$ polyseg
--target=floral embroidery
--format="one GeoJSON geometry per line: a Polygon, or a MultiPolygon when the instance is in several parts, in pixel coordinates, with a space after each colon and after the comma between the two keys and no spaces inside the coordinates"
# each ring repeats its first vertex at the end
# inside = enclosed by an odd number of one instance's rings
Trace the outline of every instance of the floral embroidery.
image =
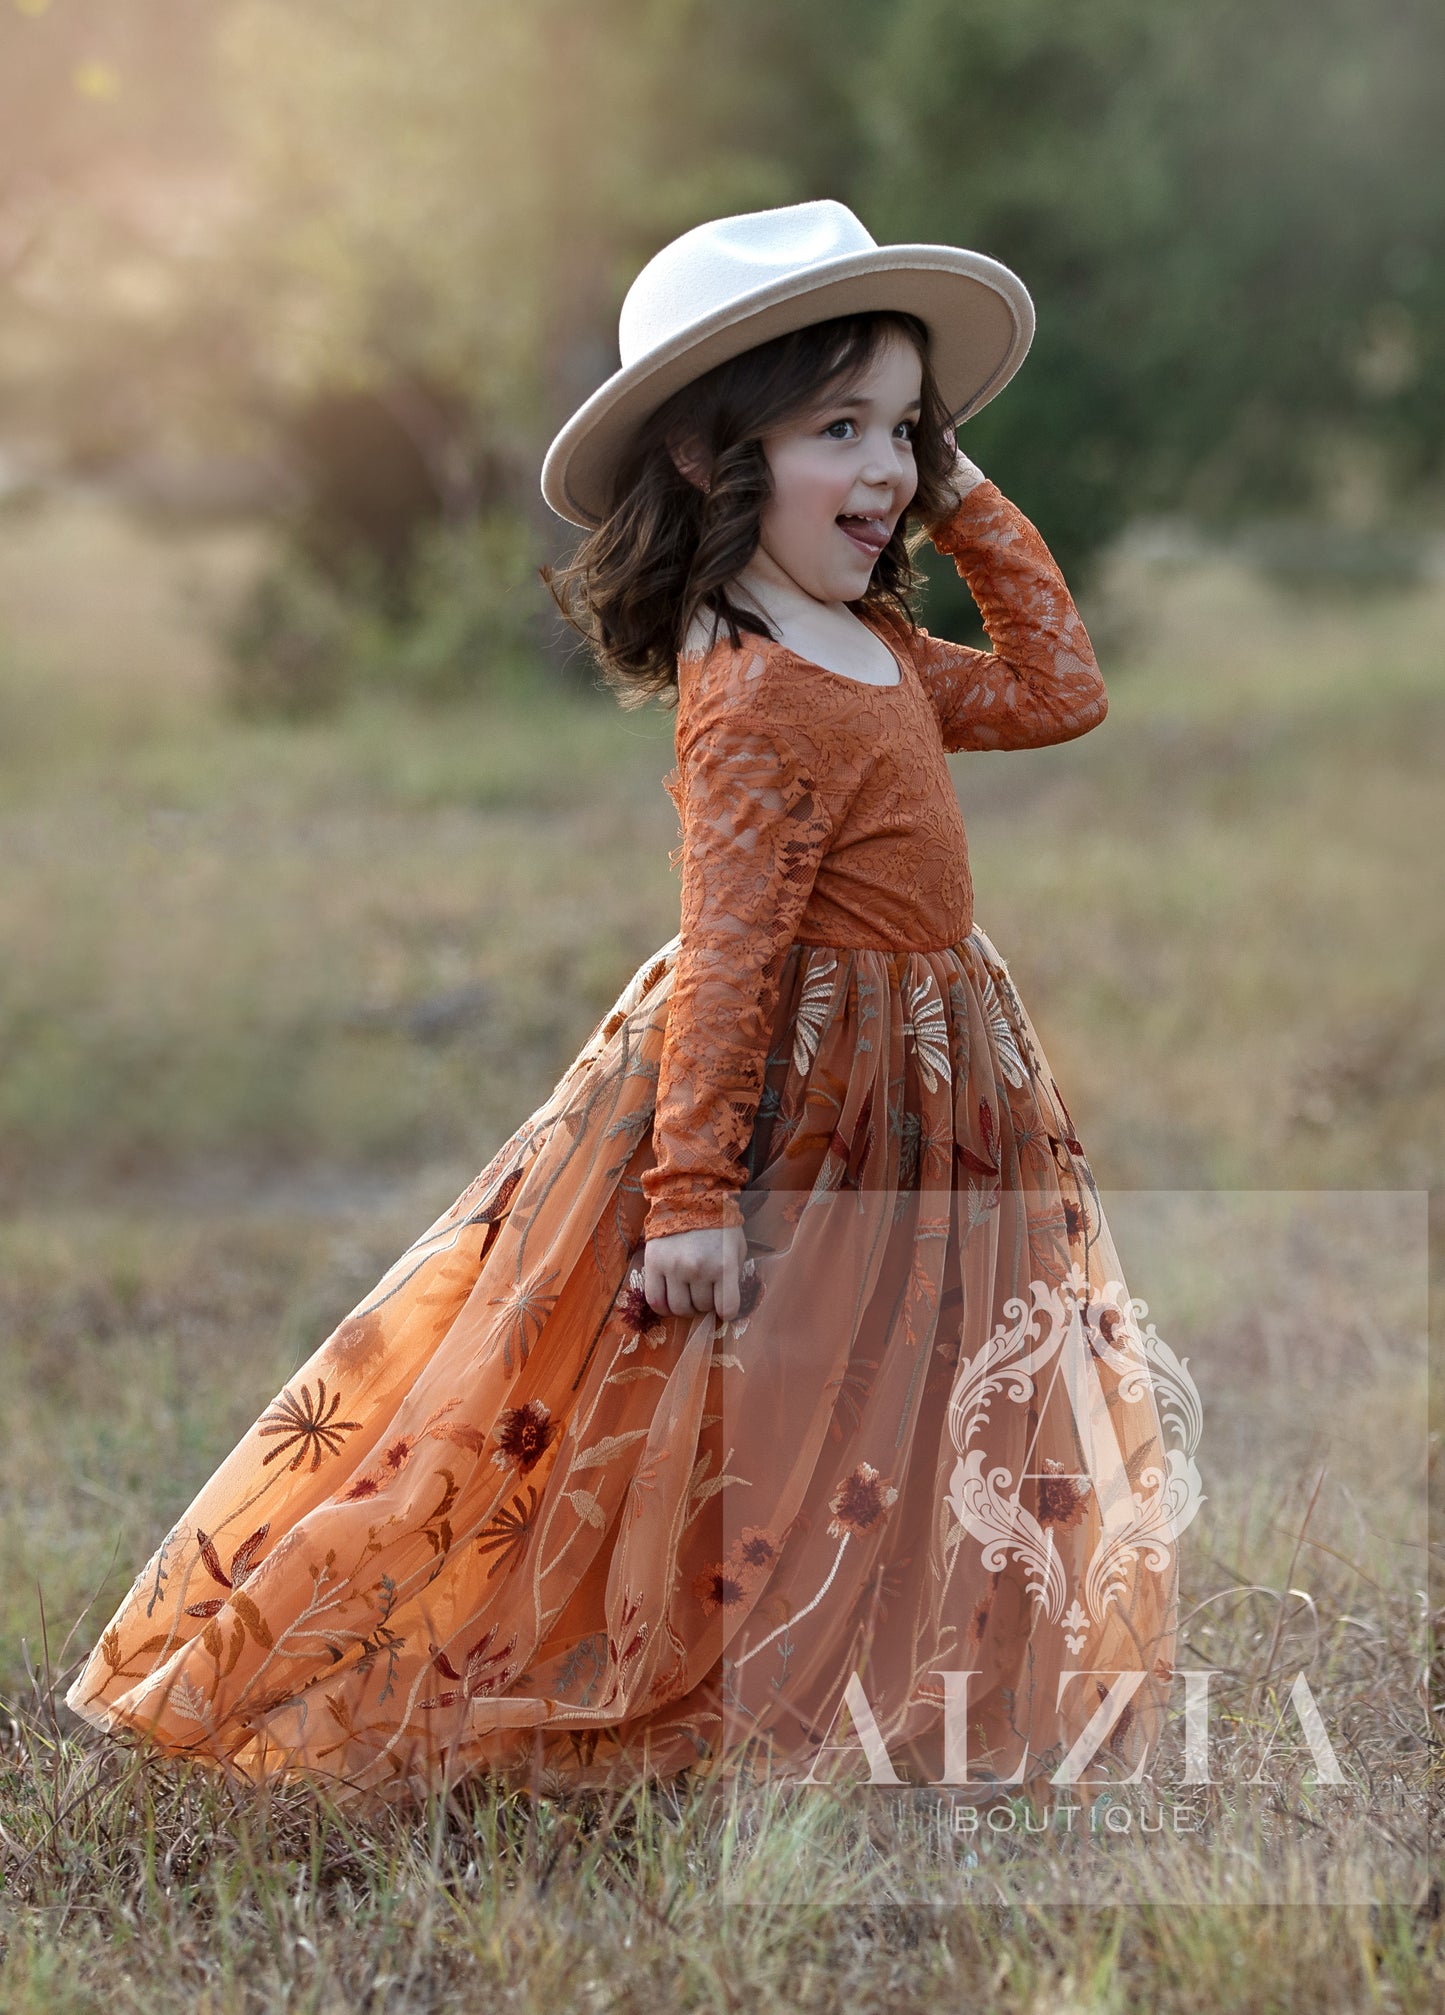
{"type": "Polygon", "coordinates": [[[488,1580],[513,1561],[525,1547],[534,1522],[538,1501],[536,1486],[528,1486],[526,1502],[520,1494],[513,1498],[511,1506],[499,1509],[483,1528],[476,1542],[479,1551],[497,1553],[488,1571],[488,1580]]]}
{"type": "Polygon", "coordinates": [[[1038,1520],[1041,1525],[1070,1526],[1078,1524],[1084,1513],[1084,1496],[1088,1486],[1086,1481],[1082,1489],[1076,1479],[1064,1474],[1064,1465],[1055,1458],[1045,1458],[1044,1468],[1047,1473],[1039,1478],[1038,1520]]]}
{"type": "Polygon", "coordinates": [[[864,1535],[878,1524],[887,1508],[895,1502],[899,1494],[890,1481],[881,1480],[878,1470],[865,1461],[860,1463],[829,1500],[829,1509],[835,1514],[827,1529],[830,1535],[840,1538],[848,1534],[864,1535]]]}
{"type": "Polygon", "coordinates": [[[501,1465],[515,1464],[524,1475],[535,1466],[560,1431],[559,1424],[551,1419],[550,1410],[541,1402],[534,1399],[514,1408],[505,1409],[499,1416],[497,1424],[498,1444],[492,1460],[501,1465]]]}
{"type": "Polygon", "coordinates": [[[500,1693],[510,1681],[513,1672],[509,1665],[498,1665],[498,1661],[506,1659],[516,1646],[515,1635],[497,1650],[488,1649],[497,1634],[498,1626],[493,1625],[475,1642],[466,1656],[462,1670],[457,1670],[446,1653],[434,1645],[430,1646],[432,1665],[445,1677],[459,1683],[458,1687],[417,1703],[424,1710],[437,1709],[500,1693]]]}
{"type": "Polygon", "coordinates": [[[701,1571],[694,1579],[693,1592],[706,1611],[714,1613],[735,1607],[745,1599],[746,1591],[744,1577],[727,1563],[719,1561],[701,1571]]]}
{"type": "Polygon", "coordinates": [[[773,1534],[764,1528],[746,1527],[729,1549],[728,1565],[733,1573],[745,1581],[766,1575],[774,1566],[779,1556],[779,1548],[773,1534]]]}
{"type": "Polygon", "coordinates": [[[324,1378],[319,1380],[316,1401],[312,1401],[309,1385],[303,1383],[299,1400],[287,1389],[260,1420],[257,1431],[263,1436],[285,1437],[262,1458],[267,1465],[295,1445],[297,1451],[287,1469],[299,1469],[310,1453],[312,1472],[319,1468],[323,1453],[336,1454],[340,1450],[344,1434],[361,1429],[360,1421],[334,1419],[340,1404],[340,1391],[333,1394],[328,1405],[324,1378]]]}
{"type": "MultiPolygon", "coordinates": [[[[224,1570],[212,1538],[197,1527],[196,1540],[203,1561],[211,1578],[228,1590],[240,1588],[252,1571],[270,1528],[268,1521],[250,1535],[234,1552],[229,1573],[224,1570]]],[[[225,1606],[226,1597],[204,1600],[188,1606],[183,1613],[196,1618],[211,1618],[225,1606]]]]}
{"type": "Polygon", "coordinates": [[[618,1355],[628,1355],[642,1342],[653,1348],[665,1341],[667,1333],[667,1319],[650,1306],[644,1290],[645,1276],[640,1269],[631,1269],[616,1304],[624,1326],[624,1340],[618,1355]]]}

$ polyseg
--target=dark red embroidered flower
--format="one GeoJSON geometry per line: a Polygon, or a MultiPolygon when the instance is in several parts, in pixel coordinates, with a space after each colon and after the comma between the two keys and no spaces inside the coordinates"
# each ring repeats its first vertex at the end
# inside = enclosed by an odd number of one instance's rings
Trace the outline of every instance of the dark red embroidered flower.
{"type": "Polygon", "coordinates": [[[375,1496],[381,1486],[376,1478],[368,1475],[360,1478],[344,1493],[341,1501],[356,1501],[375,1496]]]}
{"type": "Polygon", "coordinates": [[[744,1599],[746,1592],[742,1578],[726,1563],[719,1561],[701,1571],[693,1580],[693,1593],[707,1612],[713,1613],[736,1606],[744,1599]]]}
{"type": "Polygon", "coordinates": [[[640,1339],[652,1347],[662,1339],[666,1331],[666,1318],[655,1310],[647,1300],[644,1288],[644,1275],[640,1270],[632,1269],[617,1299],[616,1306],[630,1341],[640,1339]]]}
{"type": "Polygon", "coordinates": [[[729,1551],[729,1565],[735,1572],[748,1579],[764,1574],[771,1569],[778,1559],[780,1550],[771,1532],[763,1528],[745,1527],[729,1551]]]}
{"type": "Polygon", "coordinates": [[[871,1530],[898,1496],[898,1491],[890,1481],[881,1480],[878,1471],[865,1461],[859,1463],[829,1500],[829,1509],[835,1514],[827,1529],[830,1536],[841,1538],[850,1533],[861,1535],[871,1530]]]}
{"type": "Polygon", "coordinates": [[[551,1420],[550,1411],[542,1401],[534,1399],[500,1413],[497,1424],[498,1446],[492,1459],[503,1466],[514,1462],[524,1474],[535,1466],[560,1431],[560,1424],[551,1420]]]}
{"type": "Polygon", "coordinates": [[[1084,1509],[1084,1492],[1075,1479],[1063,1473],[1063,1464],[1054,1458],[1046,1458],[1044,1466],[1047,1473],[1039,1479],[1039,1503],[1038,1518],[1041,1525],[1073,1526],[1080,1522],[1084,1509]]]}
{"type": "Polygon", "coordinates": [[[1064,1197],[1062,1203],[1068,1239],[1072,1242],[1077,1242],[1085,1236],[1087,1229],[1087,1214],[1076,1200],[1064,1197]]]}

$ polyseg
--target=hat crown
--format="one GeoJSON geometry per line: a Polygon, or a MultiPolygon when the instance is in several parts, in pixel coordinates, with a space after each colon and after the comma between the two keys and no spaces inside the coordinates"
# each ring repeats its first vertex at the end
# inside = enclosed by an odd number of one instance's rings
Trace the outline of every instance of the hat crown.
{"type": "Polygon", "coordinates": [[[847,206],[830,198],[703,222],[664,247],[641,270],[624,299],[619,316],[619,353],[624,370],[714,315],[725,316],[747,296],[842,257],[878,249],[877,242],[847,206]]]}

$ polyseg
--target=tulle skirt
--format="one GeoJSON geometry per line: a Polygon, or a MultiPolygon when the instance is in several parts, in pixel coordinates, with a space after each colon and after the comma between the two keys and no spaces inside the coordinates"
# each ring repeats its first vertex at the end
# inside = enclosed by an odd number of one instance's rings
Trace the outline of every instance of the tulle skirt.
{"type": "Polygon", "coordinates": [[[795,944],[786,955],[743,1199],[749,1250],[739,1317],[656,1317],[642,1294],[642,1191],[678,939],[643,963],[540,1108],[293,1375],[167,1534],[118,1608],[66,1697],[80,1716],[251,1781],[310,1775],[341,1796],[419,1797],[483,1772],[546,1795],[681,1774],[1009,1789],[1088,1804],[1100,1783],[1148,1771],[1174,1673],[1178,1519],[1189,1490],[1192,1428],[1167,1361],[1137,1322],[1082,1145],[1003,961],[977,925],[956,947],[921,952],[795,944]]]}

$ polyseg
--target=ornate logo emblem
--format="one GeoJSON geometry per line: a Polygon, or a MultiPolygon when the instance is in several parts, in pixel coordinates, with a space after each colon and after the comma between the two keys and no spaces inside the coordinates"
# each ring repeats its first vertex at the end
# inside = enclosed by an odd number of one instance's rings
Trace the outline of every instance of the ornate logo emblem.
{"type": "Polygon", "coordinates": [[[1149,1571],[1168,1572],[1175,1543],[1205,1501],[1195,1457],[1202,1429],[1201,1397],[1185,1365],[1152,1326],[1138,1327],[1148,1305],[1129,1296],[1122,1280],[1092,1287],[1077,1262],[1059,1284],[1031,1282],[1032,1306],[1017,1296],[1006,1303],[1005,1316],[975,1357],[960,1360],[948,1414],[949,1433],[958,1454],[946,1500],[957,1521],[944,1542],[950,1554],[968,1532],[983,1543],[982,1563],[990,1572],[1003,1568],[1010,1553],[1021,1563],[1030,1595],[1050,1622],[1062,1624],[1070,1655],[1078,1655],[1092,1623],[1099,1627],[1142,1551],[1149,1571]],[[988,1422],[995,1397],[1027,1405],[1049,1373],[1061,1383],[1071,1408],[1085,1467],[1071,1478],[1057,1471],[1022,1471],[1017,1480],[1003,1465],[985,1472],[985,1453],[970,1445],[988,1422]],[[1078,1586],[1070,1591],[1052,1528],[1020,1502],[1020,1486],[1033,1475],[1051,1492],[1072,1485],[1077,1496],[1093,1491],[1102,1530],[1078,1586]],[[1139,1474],[1132,1475],[1117,1437],[1098,1370],[1103,1363],[1118,1375],[1118,1398],[1127,1403],[1154,1401],[1161,1433],[1134,1458],[1139,1474]]]}

